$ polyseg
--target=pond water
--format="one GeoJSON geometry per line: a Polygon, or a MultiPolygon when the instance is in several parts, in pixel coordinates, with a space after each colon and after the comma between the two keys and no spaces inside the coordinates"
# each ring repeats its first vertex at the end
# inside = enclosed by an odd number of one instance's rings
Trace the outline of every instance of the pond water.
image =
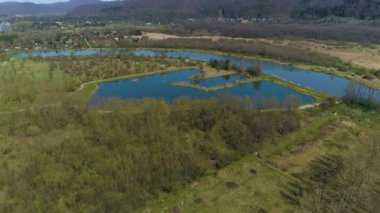
{"type": "MultiPolygon", "coordinates": [[[[321,92],[323,92],[331,96],[342,97],[349,86],[353,84],[350,80],[341,77],[337,77],[333,75],[299,68],[292,68],[286,65],[270,62],[263,62],[263,72],[311,89],[321,92]]],[[[185,58],[202,61],[208,61],[212,59],[223,60],[229,59],[232,64],[242,67],[254,66],[256,61],[252,59],[234,57],[225,55],[210,53],[187,51],[166,51],[144,50],[119,51],[113,50],[87,50],[69,51],[64,50],[60,51],[53,51],[41,52],[23,53],[13,56],[16,57],[20,57],[39,56],[44,57],[71,56],[87,56],[100,54],[101,55],[132,54],[142,56],[159,56],[179,58],[185,58]]],[[[380,100],[380,90],[372,90],[365,86],[360,84],[354,84],[359,88],[371,90],[376,98],[380,100]]],[[[222,79],[209,79],[210,82],[201,84],[213,86],[218,85],[222,79]],[[216,84],[212,84],[213,80],[216,84]]]]}
{"type": "MultiPolygon", "coordinates": [[[[272,82],[265,81],[243,84],[235,86],[231,88],[227,88],[212,92],[208,92],[186,87],[180,87],[172,86],[171,83],[181,82],[198,83],[189,80],[191,76],[198,75],[202,73],[200,70],[181,70],[178,71],[160,74],[149,75],[135,79],[127,79],[109,82],[99,83],[96,93],[89,103],[91,105],[97,105],[104,103],[104,99],[116,98],[131,99],[136,99],[151,98],[164,99],[170,102],[181,97],[187,97],[193,99],[198,99],[217,98],[226,93],[229,94],[242,97],[247,96],[252,97],[255,99],[264,99],[273,98],[277,100],[281,103],[287,98],[291,96],[297,96],[304,104],[312,103],[316,100],[312,97],[301,94],[291,89],[270,83],[272,82]]],[[[204,87],[211,87],[218,81],[229,82],[225,78],[221,77],[213,79],[207,79],[201,82],[204,87]]]]}
{"type": "MultiPolygon", "coordinates": [[[[341,97],[345,95],[346,89],[353,83],[349,80],[345,78],[336,76],[329,74],[298,68],[294,68],[274,62],[263,62],[263,72],[308,88],[325,93],[331,96],[341,97]]],[[[222,60],[229,60],[231,64],[244,68],[251,66],[255,66],[256,60],[244,58],[239,58],[231,56],[200,52],[184,51],[167,51],[167,52],[147,50],[132,50],[131,53],[135,55],[146,56],[162,56],[178,58],[185,58],[202,61],[210,61],[211,59],[222,60]]],[[[379,100],[380,100],[380,90],[373,90],[379,100]]],[[[355,84],[358,86],[367,89],[365,85],[355,84]]]]}

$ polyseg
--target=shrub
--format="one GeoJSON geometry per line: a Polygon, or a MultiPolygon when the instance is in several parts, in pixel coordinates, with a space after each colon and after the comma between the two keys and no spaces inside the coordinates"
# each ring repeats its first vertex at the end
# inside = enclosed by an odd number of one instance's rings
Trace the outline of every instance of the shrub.
{"type": "Polygon", "coordinates": [[[380,103],[379,104],[379,100],[377,100],[375,91],[369,88],[365,87],[361,85],[353,84],[351,84],[346,90],[345,94],[342,99],[346,104],[359,106],[367,108],[378,108],[380,103]]]}
{"type": "Polygon", "coordinates": [[[366,74],[366,75],[362,77],[367,80],[372,80],[376,79],[376,76],[372,74],[366,74]]]}
{"type": "Polygon", "coordinates": [[[37,126],[33,125],[34,126],[28,126],[25,131],[25,135],[28,137],[34,137],[40,134],[41,133],[41,129],[37,126]]]}
{"type": "Polygon", "coordinates": [[[376,78],[380,79],[380,70],[374,72],[374,76],[376,76],[376,78]]]}
{"type": "Polygon", "coordinates": [[[255,66],[254,67],[252,66],[248,67],[246,70],[247,73],[252,76],[260,76],[263,72],[262,67],[262,63],[260,62],[256,62],[255,66]]]}

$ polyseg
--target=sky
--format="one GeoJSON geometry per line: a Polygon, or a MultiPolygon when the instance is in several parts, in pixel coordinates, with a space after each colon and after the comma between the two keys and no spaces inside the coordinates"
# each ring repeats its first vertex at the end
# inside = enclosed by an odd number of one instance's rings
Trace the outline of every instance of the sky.
{"type": "MultiPolygon", "coordinates": [[[[68,0],[0,0],[0,4],[2,2],[10,2],[8,1],[15,2],[27,2],[42,3],[46,4],[47,3],[61,2],[70,1],[68,0]]],[[[110,0],[102,0],[105,1],[112,1],[110,0]]]]}

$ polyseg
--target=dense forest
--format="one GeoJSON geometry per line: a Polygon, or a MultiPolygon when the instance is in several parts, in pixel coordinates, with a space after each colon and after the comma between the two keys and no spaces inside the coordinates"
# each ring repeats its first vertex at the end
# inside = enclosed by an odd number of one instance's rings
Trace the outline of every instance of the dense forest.
{"type": "Polygon", "coordinates": [[[380,18],[380,2],[377,0],[350,0],[332,1],[310,0],[301,0],[300,3],[293,12],[293,16],[296,18],[302,18],[306,19],[313,18],[321,18],[330,16],[345,17],[351,17],[361,19],[376,19],[380,18]]]}
{"type": "Polygon", "coordinates": [[[182,19],[191,18],[218,17],[238,18],[247,17],[268,17],[268,15],[278,16],[285,15],[291,12],[291,4],[287,4],[296,0],[288,0],[282,3],[274,0],[267,1],[259,0],[250,1],[244,0],[233,1],[225,0],[218,0],[214,1],[202,0],[191,1],[187,0],[144,0],[140,1],[132,0],[127,1],[98,4],[84,7],[80,7],[67,15],[77,18],[80,17],[96,17],[119,18],[143,21],[159,21],[164,22],[182,19]]]}
{"type": "Polygon", "coordinates": [[[77,18],[82,17],[102,17],[143,21],[147,21],[164,22],[182,19],[191,18],[219,17],[220,18],[244,18],[248,19],[255,18],[293,18],[300,19],[321,18],[331,16],[344,17],[348,17],[360,19],[375,19],[380,17],[380,3],[376,0],[335,0],[331,1],[317,0],[284,0],[280,1],[274,0],[239,0],[235,1],[223,0],[210,1],[206,0],[153,0],[129,0],[117,2],[88,5],[78,8],[69,13],[69,16],[77,18]]]}

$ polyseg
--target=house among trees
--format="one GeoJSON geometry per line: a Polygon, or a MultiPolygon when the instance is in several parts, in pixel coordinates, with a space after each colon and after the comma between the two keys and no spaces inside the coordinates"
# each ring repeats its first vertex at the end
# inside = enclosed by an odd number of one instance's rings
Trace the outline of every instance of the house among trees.
{"type": "Polygon", "coordinates": [[[6,32],[11,30],[12,29],[12,25],[8,22],[0,22],[0,32],[6,32]]]}

